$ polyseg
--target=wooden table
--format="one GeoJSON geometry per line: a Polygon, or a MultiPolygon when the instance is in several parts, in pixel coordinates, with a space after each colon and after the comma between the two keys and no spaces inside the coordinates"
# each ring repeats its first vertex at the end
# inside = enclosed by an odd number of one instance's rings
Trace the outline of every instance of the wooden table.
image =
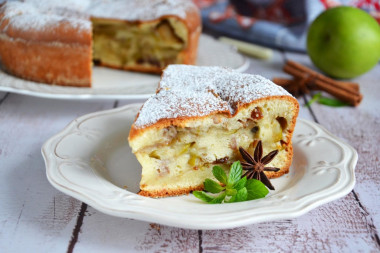
{"type": "MultiPolygon", "coordinates": [[[[40,150],[43,143],[50,137],[65,127],[70,121],[83,114],[117,107],[137,101],[93,100],[54,100],[0,92],[0,252],[194,252],[380,252],[380,164],[379,160],[380,124],[380,65],[377,65],[372,71],[356,79],[360,83],[364,99],[360,106],[356,108],[351,107],[333,108],[314,103],[310,109],[303,106],[310,97],[306,96],[300,99],[300,117],[318,122],[336,135],[352,145],[359,152],[359,160],[356,169],[357,182],[353,191],[343,198],[317,208],[298,218],[261,223],[233,229],[212,231],[204,230],[188,230],[109,216],[95,210],[91,207],[58,191],[49,184],[45,175],[45,168],[40,150]]],[[[251,59],[251,65],[247,72],[260,74],[268,78],[286,76],[281,70],[285,59],[291,59],[312,66],[306,55],[276,52],[271,60],[265,61],[251,59]]]]}

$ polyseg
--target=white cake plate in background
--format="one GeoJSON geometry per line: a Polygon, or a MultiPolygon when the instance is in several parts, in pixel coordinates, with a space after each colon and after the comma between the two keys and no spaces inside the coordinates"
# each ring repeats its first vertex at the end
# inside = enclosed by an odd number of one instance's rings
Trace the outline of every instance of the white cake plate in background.
{"type": "Polygon", "coordinates": [[[127,139],[130,127],[141,104],[132,104],[124,107],[83,116],[75,120],[59,133],[51,138],[43,145],[42,152],[46,166],[47,178],[54,187],[106,214],[184,228],[197,229],[221,229],[242,226],[260,222],[297,217],[323,204],[345,196],[353,189],[355,182],[354,170],[358,159],[357,152],[350,146],[346,144],[317,124],[306,120],[298,119],[293,138],[294,155],[290,173],[279,178],[271,180],[276,189],[265,198],[246,202],[215,205],[205,204],[191,194],[183,196],[155,199],[137,195],[142,169],[128,145],[127,139]]]}
{"type": "MultiPolygon", "coordinates": [[[[95,66],[93,69],[93,84],[91,88],[81,88],[50,85],[24,80],[8,74],[0,69],[0,91],[10,92],[34,96],[59,99],[144,99],[155,93],[160,77],[159,75],[147,74],[113,69],[95,66]]],[[[232,47],[218,41],[207,35],[201,35],[199,43],[197,65],[202,66],[225,66],[236,70],[242,72],[248,68],[249,62],[246,57],[240,54],[232,47]]]]}

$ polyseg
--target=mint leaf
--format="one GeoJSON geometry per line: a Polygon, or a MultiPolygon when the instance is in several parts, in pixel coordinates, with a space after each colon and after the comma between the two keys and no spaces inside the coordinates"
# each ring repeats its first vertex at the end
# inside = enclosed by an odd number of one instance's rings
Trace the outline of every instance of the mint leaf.
{"type": "Polygon", "coordinates": [[[206,191],[213,193],[220,193],[219,195],[215,196],[210,195],[203,191],[193,191],[193,195],[199,199],[210,204],[219,204],[224,202],[226,203],[239,202],[261,198],[265,197],[269,192],[265,185],[260,181],[255,179],[248,179],[245,177],[241,178],[242,172],[242,167],[239,161],[232,163],[228,177],[222,168],[218,166],[214,166],[213,171],[214,176],[222,183],[227,183],[225,187],[221,186],[218,182],[210,179],[206,179],[204,183],[204,187],[206,191]]]}
{"type": "Polygon", "coordinates": [[[237,190],[232,188],[227,188],[226,191],[227,196],[232,196],[236,194],[237,192],[237,190]]]}
{"type": "Polygon", "coordinates": [[[209,203],[214,200],[214,197],[211,196],[202,191],[193,191],[193,195],[199,199],[205,202],[209,203]]]}
{"type": "Polygon", "coordinates": [[[244,188],[247,181],[247,177],[244,177],[242,178],[234,184],[233,188],[237,190],[238,191],[243,188],[244,188]]]}
{"type": "Polygon", "coordinates": [[[226,193],[224,192],[222,193],[216,197],[210,202],[208,203],[213,204],[218,204],[222,203],[226,196],[226,193]]]}
{"type": "Polygon", "coordinates": [[[347,106],[348,104],[337,99],[333,98],[324,97],[321,97],[318,99],[318,103],[329,106],[334,107],[336,107],[347,106]]]}
{"type": "Polygon", "coordinates": [[[227,201],[224,202],[231,203],[236,202],[236,194],[234,195],[227,201]]]}
{"type": "Polygon", "coordinates": [[[241,189],[240,189],[235,196],[236,196],[235,202],[239,202],[246,201],[248,196],[248,192],[246,187],[245,187],[241,189]]]}
{"type": "Polygon", "coordinates": [[[311,100],[307,101],[309,102],[305,104],[306,107],[310,107],[311,104],[315,102],[317,102],[320,104],[321,104],[334,107],[338,107],[350,105],[346,103],[334,98],[324,97],[321,92],[319,92],[313,96],[311,100]]]}
{"type": "Polygon", "coordinates": [[[316,102],[317,101],[318,101],[322,94],[320,93],[322,92],[318,92],[318,93],[314,95],[311,99],[311,100],[308,101],[305,105],[306,107],[310,107],[312,103],[316,102]]]}
{"type": "Polygon", "coordinates": [[[240,163],[240,161],[235,161],[231,166],[231,167],[228,178],[227,183],[228,186],[232,186],[239,180],[240,180],[242,173],[242,167],[240,163]]]}
{"type": "Polygon", "coordinates": [[[248,179],[246,183],[246,187],[248,195],[247,196],[247,200],[252,200],[256,199],[263,198],[269,193],[269,191],[261,181],[254,179],[248,179]]]}
{"type": "Polygon", "coordinates": [[[228,202],[227,200],[228,203],[238,202],[242,202],[247,200],[248,194],[247,189],[244,187],[238,191],[237,192],[237,193],[230,198],[228,202]]]}
{"type": "Polygon", "coordinates": [[[199,199],[210,204],[215,204],[222,203],[226,196],[226,192],[224,192],[219,195],[215,197],[211,196],[207,194],[203,191],[193,191],[193,195],[199,199]]]}
{"type": "Polygon", "coordinates": [[[204,189],[209,192],[214,193],[218,193],[222,191],[223,189],[224,191],[224,187],[223,187],[218,183],[210,179],[206,179],[204,182],[204,189]]]}
{"type": "Polygon", "coordinates": [[[213,174],[217,180],[225,185],[227,185],[227,176],[224,170],[219,166],[214,166],[213,169],[213,174]]]}

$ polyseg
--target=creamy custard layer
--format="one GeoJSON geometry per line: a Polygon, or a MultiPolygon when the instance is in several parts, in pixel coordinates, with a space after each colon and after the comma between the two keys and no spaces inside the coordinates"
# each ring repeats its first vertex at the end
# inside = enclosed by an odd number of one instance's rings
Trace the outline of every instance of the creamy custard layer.
{"type": "Polygon", "coordinates": [[[147,131],[132,146],[137,158],[143,167],[142,179],[140,184],[141,190],[152,191],[163,188],[172,189],[179,187],[183,188],[202,184],[205,178],[212,178],[212,166],[219,165],[227,170],[230,164],[241,159],[238,149],[241,146],[252,154],[258,140],[262,140],[265,154],[276,149],[280,151],[277,157],[267,166],[281,167],[287,156],[287,145],[291,142],[288,138],[288,124],[294,116],[289,112],[290,102],[280,102],[276,99],[257,105],[253,105],[240,111],[236,116],[231,118],[225,115],[217,114],[204,119],[187,123],[185,127],[172,126],[153,132],[147,131]]]}
{"type": "Polygon", "coordinates": [[[176,18],[171,17],[162,20],[142,23],[136,22],[117,21],[109,20],[93,19],[93,57],[94,61],[106,65],[122,68],[134,67],[138,66],[147,67],[157,67],[162,68],[169,64],[181,63],[180,57],[178,57],[179,53],[187,47],[188,39],[188,31],[184,23],[176,18]]]}

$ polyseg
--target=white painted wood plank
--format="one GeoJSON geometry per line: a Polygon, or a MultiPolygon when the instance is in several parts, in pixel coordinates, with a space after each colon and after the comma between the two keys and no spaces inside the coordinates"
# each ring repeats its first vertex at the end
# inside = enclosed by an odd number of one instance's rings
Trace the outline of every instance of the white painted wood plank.
{"type": "MultiPolygon", "coordinates": [[[[371,231],[371,236],[380,248],[380,242],[378,237],[380,233],[380,163],[379,159],[380,149],[378,142],[380,141],[380,133],[379,129],[380,119],[380,115],[379,111],[380,105],[380,101],[378,97],[380,93],[380,87],[379,83],[380,77],[380,63],[376,67],[369,72],[352,80],[359,83],[361,91],[364,97],[362,103],[357,107],[347,107],[337,108],[320,105],[316,103],[311,106],[319,122],[334,134],[341,138],[353,146],[358,151],[359,157],[356,172],[357,183],[354,189],[360,202],[359,208],[361,209],[362,215],[366,218],[368,230],[371,231]]],[[[298,54],[287,54],[288,57],[305,65],[313,67],[309,58],[298,54]]]]}
{"type": "Polygon", "coordinates": [[[379,250],[373,242],[367,229],[365,217],[361,216],[361,210],[351,207],[356,205],[355,201],[350,195],[340,200],[323,206],[295,219],[261,223],[236,229],[213,231],[204,231],[203,236],[203,252],[311,252],[374,252],[379,250]],[[352,220],[352,217],[357,217],[357,220],[352,220]]]}
{"type": "Polygon", "coordinates": [[[109,216],[101,213],[90,207],[89,206],[87,214],[84,219],[84,223],[82,227],[82,232],[79,237],[79,241],[74,248],[74,252],[126,252],[198,252],[199,242],[198,231],[194,230],[188,230],[163,226],[156,224],[109,216]]]}
{"type": "Polygon", "coordinates": [[[26,251],[33,252],[66,251],[80,206],[80,202],[57,191],[49,184],[46,178],[44,162],[40,150],[43,142],[62,129],[75,118],[83,114],[100,110],[112,108],[113,101],[72,101],[44,99],[19,95],[10,94],[0,106],[0,195],[0,247],[2,252],[22,252],[26,251]]]}
{"type": "Polygon", "coordinates": [[[0,92],[0,102],[7,94],[7,92],[0,92]]]}

